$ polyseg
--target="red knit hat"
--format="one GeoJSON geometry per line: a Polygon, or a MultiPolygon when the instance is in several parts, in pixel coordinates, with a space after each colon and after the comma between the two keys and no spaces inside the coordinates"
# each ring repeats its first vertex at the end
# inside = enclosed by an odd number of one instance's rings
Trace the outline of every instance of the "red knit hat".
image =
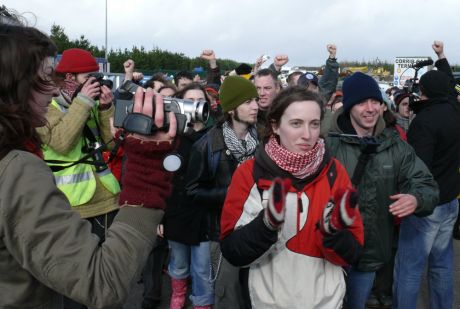
{"type": "Polygon", "coordinates": [[[91,53],[83,49],[73,48],[64,51],[61,59],[56,67],[55,71],[59,73],[83,73],[90,72],[99,71],[99,67],[91,53]]]}

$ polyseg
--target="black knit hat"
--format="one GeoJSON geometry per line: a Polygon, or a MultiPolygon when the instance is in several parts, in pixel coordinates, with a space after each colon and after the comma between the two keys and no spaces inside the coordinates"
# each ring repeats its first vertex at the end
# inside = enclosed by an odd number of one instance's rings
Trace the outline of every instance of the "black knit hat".
{"type": "Polygon", "coordinates": [[[441,71],[435,70],[431,70],[423,75],[420,79],[420,87],[421,91],[426,97],[430,98],[435,98],[444,97],[448,96],[449,90],[450,79],[449,79],[448,75],[441,71]]]}
{"type": "Polygon", "coordinates": [[[398,91],[394,93],[393,98],[394,98],[394,102],[398,107],[402,100],[410,96],[410,93],[409,93],[404,90],[398,90],[398,91]]]}
{"type": "Polygon", "coordinates": [[[253,71],[252,70],[251,66],[245,63],[241,63],[235,70],[236,74],[239,75],[244,75],[249,74],[253,71]]]}
{"type": "Polygon", "coordinates": [[[349,112],[354,105],[359,103],[367,99],[371,98],[383,102],[382,94],[378,85],[376,81],[370,76],[360,72],[357,72],[352,75],[348,77],[344,80],[342,88],[343,96],[343,106],[345,112],[349,112]]]}

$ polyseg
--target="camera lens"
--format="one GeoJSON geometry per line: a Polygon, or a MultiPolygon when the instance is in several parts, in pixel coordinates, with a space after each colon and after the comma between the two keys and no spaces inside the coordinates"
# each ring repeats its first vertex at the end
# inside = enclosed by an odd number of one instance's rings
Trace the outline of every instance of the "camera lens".
{"type": "Polygon", "coordinates": [[[209,114],[209,106],[208,102],[204,101],[201,101],[197,103],[196,119],[199,121],[204,123],[208,120],[209,114]]]}

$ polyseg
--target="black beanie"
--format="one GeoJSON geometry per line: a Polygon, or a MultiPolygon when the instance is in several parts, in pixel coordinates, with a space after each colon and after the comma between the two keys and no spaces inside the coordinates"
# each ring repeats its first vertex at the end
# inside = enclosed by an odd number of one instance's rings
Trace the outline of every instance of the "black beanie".
{"type": "Polygon", "coordinates": [[[378,85],[376,81],[370,76],[360,72],[357,72],[352,75],[348,77],[344,80],[342,88],[343,96],[343,106],[345,112],[349,112],[354,105],[363,101],[367,99],[372,98],[377,100],[383,102],[382,94],[378,85]]]}
{"type": "Polygon", "coordinates": [[[449,87],[450,81],[448,75],[441,71],[435,70],[431,70],[423,75],[420,79],[420,88],[422,93],[427,97],[431,99],[432,98],[447,97],[449,92],[449,87]]]}
{"type": "Polygon", "coordinates": [[[252,70],[251,66],[245,63],[241,63],[235,70],[236,74],[239,75],[244,75],[249,74],[253,71],[252,70]]]}

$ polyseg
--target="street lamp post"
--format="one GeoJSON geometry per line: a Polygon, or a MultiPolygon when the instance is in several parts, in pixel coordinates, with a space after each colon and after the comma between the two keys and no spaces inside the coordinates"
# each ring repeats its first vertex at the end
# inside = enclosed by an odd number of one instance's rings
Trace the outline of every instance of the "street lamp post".
{"type": "Polygon", "coordinates": [[[107,7],[108,3],[108,0],[105,0],[105,63],[105,72],[109,72],[108,53],[108,32],[108,11],[107,7]]]}

